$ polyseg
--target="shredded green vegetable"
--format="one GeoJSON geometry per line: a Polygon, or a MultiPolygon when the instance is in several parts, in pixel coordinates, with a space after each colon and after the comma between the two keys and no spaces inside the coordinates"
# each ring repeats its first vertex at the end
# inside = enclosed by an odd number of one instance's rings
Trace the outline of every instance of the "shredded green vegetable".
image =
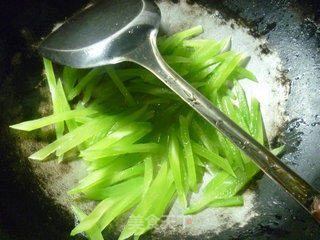
{"type": "MultiPolygon", "coordinates": [[[[19,130],[30,131],[55,123],[56,140],[31,155],[31,159],[43,161],[51,154],[55,154],[61,162],[68,151],[76,149],[80,161],[84,161],[87,167],[88,175],[67,193],[72,194],[80,194],[83,198],[99,201],[94,210],[88,215],[75,206],[71,207],[79,220],[79,224],[72,230],[71,236],[85,231],[88,238],[96,240],[103,239],[102,232],[112,221],[131,209],[133,210],[119,238],[126,239],[133,236],[135,239],[156,226],[171,202],[176,195],[186,214],[192,214],[208,207],[220,207],[243,206],[243,197],[236,194],[260,171],[253,163],[226,138],[195,113],[158,79],[145,69],[132,63],[121,65],[105,66],[87,70],[83,70],[64,67],[61,78],[56,78],[52,64],[49,60],[44,59],[45,70],[52,99],[53,114],[42,118],[13,125],[11,127],[19,130]],[[213,175],[211,180],[205,187],[199,200],[189,203],[188,196],[191,192],[197,193],[204,173],[209,170],[213,175]]],[[[230,37],[225,38],[221,41],[210,39],[189,39],[203,32],[202,26],[198,26],[167,37],[159,37],[158,42],[159,48],[168,64],[201,92],[234,121],[259,142],[263,143],[263,124],[257,99],[248,100],[238,80],[245,78],[253,81],[257,81],[254,75],[242,66],[243,54],[230,51],[230,37]]],[[[283,151],[281,147],[273,151],[277,153],[283,151]]]]}
{"type": "Polygon", "coordinates": [[[243,206],[244,201],[242,196],[235,196],[225,199],[220,199],[212,201],[209,206],[212,207],[228,207],[239,206],[243,206]]]}
{"type": "MultiPolygon", "coordinates": [[[[89,240],[103,240],[103,236],[102,236],[101,232],[97,226],[93,226],[92,228],[88,229],[85,231],[87,236],[89,240]]],[[[87,218],[87,216],[82,210],[75,206],[71,206],[73,211],[79,220],[80,222],[87,218]]]]}

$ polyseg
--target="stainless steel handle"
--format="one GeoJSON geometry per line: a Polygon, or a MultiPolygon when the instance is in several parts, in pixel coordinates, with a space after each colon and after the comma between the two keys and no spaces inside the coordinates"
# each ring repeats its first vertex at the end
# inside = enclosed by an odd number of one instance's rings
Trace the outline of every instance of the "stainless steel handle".
{"type": "Polygon", "coordinates": [[[310,185],[302,178],[283,163],[265,147],[243,130],[199,92],[195,89],[175,72],[162,58],[157,48],[156,41],[157,31],[151,32],[149,41],[147,41],[133,52],[129,54],[128,59],[143,66],[152,72],[181,98],[232,142],[242,151],[261,169],[272,179],[277,183],[299,203],[303,207],[320,222],[320,193],[310,185]]]}

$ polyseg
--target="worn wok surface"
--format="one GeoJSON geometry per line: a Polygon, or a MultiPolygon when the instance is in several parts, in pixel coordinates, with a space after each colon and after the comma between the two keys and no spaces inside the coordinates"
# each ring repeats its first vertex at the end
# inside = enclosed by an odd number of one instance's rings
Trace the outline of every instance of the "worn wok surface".
{"type": "MultiPolygon", "coordinates": [[[[42,0],[9,0],[0,2],[0,163],[0,240],[26,239],[85,239],[80,236],[70,238],[69,233],[74,225],[74,217],[63,209],[44,191],[42,182],[34,174],[25,152],[36,150],[34,145],[24,145],[25,151],[21,150],[20,140],[32,135],[16,135],[8,128],[9,124],[42,116],[38,109],[43,97],[39,90],[45,85],[42,75],[42,62],[34,47],[52,28],[54,23],[61,21],[86,5],[89,1],[81,0],[56,1],[42,0]]],[[[320,44],[320,5],[317,1],[281,0],[262,1],[258,0],[209,0],[196,2],[206,7],[208,11],[218,10],[224,20],[234,19],[238,25],[250,28],[249,32],[253,37],[266,39],[267,43],[262,49],[262,53],[277,52],[285,69],[283,79],[290,80],[291,88],[289,98],[286,105],[286,112],[290,121],[284,124],[278,139],[288,145],[281,159],[315,187],[320,188],[320,58],[319,50],[320,44]]],[[[254,211],[259,213],[243,227],[235,226],[218,234],[213,231],[198,235],[178,234],[173,230],[166,234],[166,239],[320,239],[320,228],[311,217],[277,186],[264,175],[251,187],[256,193],[254,211]]],[[[144,238],[163,239],[161,232],[144,238]]],[[[116,239],[111,230],[105,239],[116,239]]],[[[31,136],[42,140],[41,136],[31,136]]],[[[48,141],[52,136],[44,136],[48,141]]],[[[192,5],[195,1],[186,1],[192,5]]],[[[61,171],[69,170],[62,167],[61,171]]]]}

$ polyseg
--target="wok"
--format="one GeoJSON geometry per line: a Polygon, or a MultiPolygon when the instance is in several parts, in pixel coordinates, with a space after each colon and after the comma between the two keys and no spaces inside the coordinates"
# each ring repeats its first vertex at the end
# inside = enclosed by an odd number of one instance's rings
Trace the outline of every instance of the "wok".
{"type": "MultiPolygon", "coordinates": [[[[48,171],[46,176],[39,175],[27,157],[44,143],[51,140],[54,136],[49,134],[18,134],[8,128],[10,124],[39,117],[50,110],[50,104],[45,104],[47,97],[43,90],[46,86],[42,75],[42,62],[34,46],[51,31],[54,24],[70,16],[76,11],[86,6],[89,1],[79,0],[62,1],[34,0],[27,1],[11,0],[0,3],[0,119],[0,239],[12,240],[17,239],[86,239],[82,236],[69,237],[69,233],[74,225],[74,216],[56,200],[58,196],[47,190],[46,179],[54,179],[55,171],[48,171]]],[[[289,96],[285,104],[286,122],[281,121],[280,127],[271,139],[271,146],[284,142],[286,147],[281,159],[316,188],[320,188],[320,73],[320,32],[319,28],[320,14],[320,4],[316,1],[281,0],[265,1],[257,0],[181,1],[158,1],[164,6],[168,6],[173,9],[188,6],[187,17],[190,24],[202,17],[198,5],[202,6],[203,14],[212,13],[220,19],[220,23],[235,28],[243,28],[252,39],[263,42],[257,51],[261,58],[270,54],[276,54],[281,61],[281,76],[275,80],[283,85],[290,86],[289,96]]],[[[261,175],[249,187],[255,195],[249,212],[250,218],[246,217],[244,224],[236,223],[226,213],[220,220],[225,222],[219,225],[219,232],[214,228],[205,229],[196,227],[191,231],[178,231],[174,228],[169,231],[156,231],[143,237],[147,239],[320,239],[320,228],[310,216],[266,176],[261,175]]],[[[105,239],[115,239],[118,233],[111,228],[105,234],[105,239]]],[[[63,164],[58,167],[59,173],[66,174],[70,171],[68,164],[63,164]]],[[[207,220],[203,224],[207,224],[216,217],[210,212],[204,216],[207,220]]],[[[195,226],[202,224],[195,222],[195,226]]]]}

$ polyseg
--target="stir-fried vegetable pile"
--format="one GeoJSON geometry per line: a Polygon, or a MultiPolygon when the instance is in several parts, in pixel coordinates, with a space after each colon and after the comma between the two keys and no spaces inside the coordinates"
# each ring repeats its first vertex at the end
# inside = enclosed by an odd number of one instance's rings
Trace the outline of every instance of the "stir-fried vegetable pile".
{"type": "MultiPolygon", "coordinates": [[[[43,118],[14,125],[11,128],[29,131],[55,123],[56,140],[30,156],[31,159],[42,161],[53,153],[61,162],[68,150],[77,149],[79,154],[79,161],[84,161],[87,167],[88,175],[77,184],[68,194],[79,194],[83,197],[98,201],[94,210],[88,215],[74,205],[73,209],[81,222],[72,230],[71,235],[85,232],[89,239],[103,239],[101,232],[115,219],[130,209],[134,209],[118,239],[125,239],[133,235],[137,238],[144,233],[155,227],[158,221],[146,222],[150,217],[161,219],[170,202],[177,196],[186,214],[193,214],[207,207],[218,207],[242,205],[244,200],[237,194],[259,170],[252,162],[229,141],[199,116],[151,73],[136,64],[128,63],[83,70],[64,67],[61,78],[56,79],[51,61],[44,59],[45,71],[52,99],[53,114],[43,118]],[[200,200],[188,204],[187,196],[192,192],[197,193],[205,172],[212,174],[212,180],[205,186],[200,200]],[[138,218],[143,222],[139,225],[131,224],[138,218]]],[[[170,36],[158,38],[158,46],[165,60],[184,78],[207,97],[236,123],[261,143],[263,142],[263,131],[261,115],[258,101],[254,98],[248,103],[244,91],[237,80],[246,78],[256,82],[254,75],[243,67],[243,54],[228,50],[229,37],[221,41],[202,39],[189,39],[202,32],[202,27],[198,26],[170,36]]]]}

